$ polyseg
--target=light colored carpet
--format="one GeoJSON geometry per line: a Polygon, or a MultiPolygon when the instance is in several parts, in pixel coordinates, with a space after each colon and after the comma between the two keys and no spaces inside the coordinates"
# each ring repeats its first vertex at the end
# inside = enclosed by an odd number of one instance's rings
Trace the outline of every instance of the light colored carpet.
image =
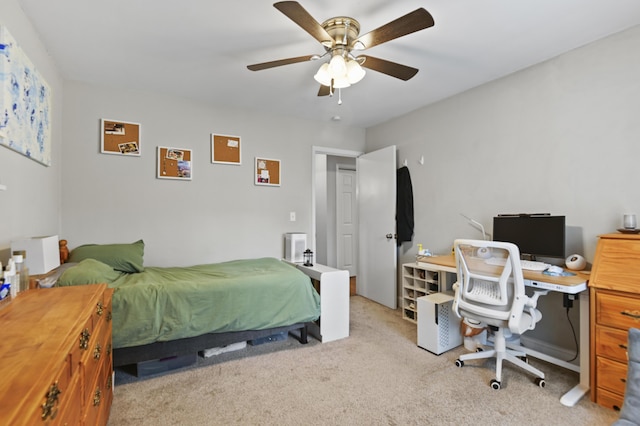
{"type": "Polygon", "coordinates": [[[610,425],[617,417],[617,413],[594,404],[585,396],[575,407],[566,407],[558,402],[563,393],[578,383],[578,374],[533,359],[529,361],[546,372],[547,386],[543,389],[533,384],[533,377],[507,364],[503,371],[503,388],[497,392],[488,386],[494,376],[494,361],[468,361],[462,369],[455,366],[453,361],[465,350],[461,347],[436,357],[416,345],[416,326],[402,319],[399,311],[394,311],[358,296],[351,298],[350,338],[323,344],[314,339],[307,345],[301,345],[292,337],[285,341],[268,343],[198,361],[195,366],[141,380],[117,369],[115,393],[109,425],[457,425],[610,425]]]}

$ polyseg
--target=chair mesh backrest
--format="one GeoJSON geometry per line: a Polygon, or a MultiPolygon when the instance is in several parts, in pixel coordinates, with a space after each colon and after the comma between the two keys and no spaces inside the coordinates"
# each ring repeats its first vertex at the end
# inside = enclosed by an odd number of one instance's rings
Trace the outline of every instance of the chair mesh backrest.
{"type": "Polygon", "coordinates": [[[501,242],[478,240],[456,240],[454,244],[457,267],[459,289],[456,304],[456,309],[483,317],[503,321],[507,321],[515,315],[521,315],[522,307],[517,301],[522,299],[524,295],[524,286],[518,248],[514,244],[501,242]],[[517,313],[512,315],[512,310],[517,313]]]}

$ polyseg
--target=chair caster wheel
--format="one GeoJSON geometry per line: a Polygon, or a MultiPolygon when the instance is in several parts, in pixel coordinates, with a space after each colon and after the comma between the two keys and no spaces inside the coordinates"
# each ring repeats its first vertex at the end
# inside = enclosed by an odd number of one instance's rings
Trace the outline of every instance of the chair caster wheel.
{"type": "Polygon", "coordinates": [[[495,379],[493,379],[490,383],[492,389],[497,390],[501,389],[501,382],[495,379]]]}
{"type": "Polygon", "coordinates": [[[464,366],[464,361],[463,361],[459,359],[458,358],[455,362],[455,365],[460,368],[464,366]]]}
{"type": "Polygon", "coordinates": [[[546,384],[545,379],[541,378],[536,378],[535,380],[535,384],[541,388],[544,388],[546,384]]]}

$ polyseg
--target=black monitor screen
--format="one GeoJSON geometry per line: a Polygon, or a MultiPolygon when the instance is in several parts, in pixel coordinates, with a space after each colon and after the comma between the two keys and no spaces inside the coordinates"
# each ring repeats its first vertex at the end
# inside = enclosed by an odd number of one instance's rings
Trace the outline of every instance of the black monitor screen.
{"type": "Polygon", "coordinates": [[[498,241],[511,242],[518,246],[521,255],[561,258],[565,258],[565,216],[553,216],[544,214],[542,215],[501,215],[494,217],[493,224],[493,240],[498,241]]]}

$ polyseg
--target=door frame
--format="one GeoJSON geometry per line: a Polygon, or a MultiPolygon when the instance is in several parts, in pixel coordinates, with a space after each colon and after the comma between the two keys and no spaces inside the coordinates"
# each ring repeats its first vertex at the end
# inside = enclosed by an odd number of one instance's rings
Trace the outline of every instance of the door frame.
{"type": "MultiPolygon", "coordinates": [[[[310,238],[310,243],[309,245],[314,253],[316,252],[316,235],[317,231],[316,226],[316,172],[317,174],[316,165],[316,155],[327,155],[339,157],[356,158],[364,154],[364,152],[360,151],[347,150],[335,148],[316,146],[312,146],[311,165],[312,184],[311,187],[311,199],[312,203],[311,208],[311,226],[312,232],[310,238]]],[[[356,168],[356,177],[358,172],[356,168]]]]}

